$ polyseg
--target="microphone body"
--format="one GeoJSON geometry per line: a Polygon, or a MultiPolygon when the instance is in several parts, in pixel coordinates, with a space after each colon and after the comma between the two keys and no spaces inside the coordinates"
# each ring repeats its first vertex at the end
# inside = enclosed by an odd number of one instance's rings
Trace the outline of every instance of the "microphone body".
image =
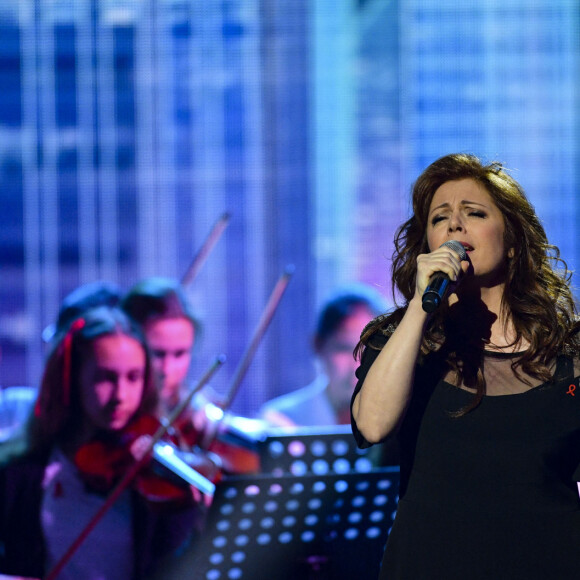
{"type": "MultiPolygon", "coordinates": [[[[429,313],[433,312],[440,304],[452,283],[447,274],[440,272],[435,272],[432,276],[422,296],[422,306],[423,310],[429,313]]],[[[462,261],[467,259],[467,254],[465,248],[460,242],[454,240],[450,240],[441,245],[451,248],[457,253],[462,261]]]]}

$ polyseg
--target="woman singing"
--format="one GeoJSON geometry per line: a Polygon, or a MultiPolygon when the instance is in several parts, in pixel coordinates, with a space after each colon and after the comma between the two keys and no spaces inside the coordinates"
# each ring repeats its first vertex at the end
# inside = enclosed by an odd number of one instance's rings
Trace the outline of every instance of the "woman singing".
{"type": "Polygon", "coordinates": [[[388,580],[403,579],[489,580],[546,579],[572,580],[580,578],[580,561],[576,549],[580,544],[580,509],[575,474],[580,462],[580,433],[579,344],[570,276],[555,247],[549,244],[544,229],[519,184],[498,164],[484,165],[473,155],[453,154],[433,162],[417,180],[412,191],[413,215],[397,231],[392,265],[393,285],[405,303],[389,315],[378,317],[364,329],[357,349],[361,357],[351,409],[354,435],[362,448],[397,435],[402,448],[400,500],[394,525],[388,539],[380,577],[388,580]],[[453,284],[438,307],[429,314],[423,307],[424,292],[437,273],[445,274],[453,284]]]}

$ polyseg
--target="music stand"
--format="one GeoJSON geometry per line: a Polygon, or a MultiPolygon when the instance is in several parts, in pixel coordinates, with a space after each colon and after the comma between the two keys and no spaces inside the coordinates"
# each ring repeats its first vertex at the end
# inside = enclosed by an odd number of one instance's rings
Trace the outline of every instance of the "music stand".
{"type": "Polygon", "coordinates": [[[394,440],[364,450],[357,447],[350,425],[338,425],[321,427],[299,427],[271,429],[265,439],[258,444],[258,452],[260,456],[261,472],[277,475],[291,474],[299,476],[311,473],[322,475],[331,473],[368,472],[378,467],[398,465],[398,449],[394,440]]]}
{"type": "Polygon", "coordinates": [[[274,477],[262,475],[230,478],[218,485],[202,536],[192,547],[172,575],[167,569],[164,578],[207,580],[349,580],[355,578],[377,578],[384,546],[394,518],[398,497],[399,469],[391,466],[366,473],[357,473],[274,477]]]}

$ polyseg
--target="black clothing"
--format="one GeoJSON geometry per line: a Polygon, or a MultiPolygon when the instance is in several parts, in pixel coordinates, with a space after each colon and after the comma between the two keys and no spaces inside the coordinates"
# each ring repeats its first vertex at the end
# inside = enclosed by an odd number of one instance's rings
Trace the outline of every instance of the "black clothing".
{"type": "MultiPolygon", "coordinates": [[[[477,407],[463,416],[455,417],[449,413],[465,408],[475,395],[442,380],[444,373],[427,366],[417,368],[411,402],[398,433],[401,446],[401,493],[395,521],[387,542],[380,578],[391,580],[455,579],[460,580],[578,580],[580,576],[580,506],[575,473],[580,463],[580,395],[579,380],[571,358],[559,357],[556,380],[516,394],[485,396],[477,407]]],[[[356,394],[379,351],[366,347],[358,370],[356,394]]],[[[485,353],[484,362],[503,362],[494,359],[514,357],[495,353],[485,353]]],[[[353,422],[353,432],[360,447],[369,446],[353,422]]],[[[372,340],[373,344],[383,345],[387,339],[379,333],[372,340]]]]}

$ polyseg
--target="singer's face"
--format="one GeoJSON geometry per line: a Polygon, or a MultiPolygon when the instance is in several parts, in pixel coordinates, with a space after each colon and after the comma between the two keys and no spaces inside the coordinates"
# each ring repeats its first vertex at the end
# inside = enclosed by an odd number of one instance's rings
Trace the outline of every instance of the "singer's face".
{"type": "Polygon", "coordinates": [[[450,240],[456,240],[463,243],[469,256],[475,276],[488,278],[491,283],[498,282],[497,277],[503,272],[506,261],[506,250],[504,241],[505,223],[503,215],[485,188],[474,180],[468,178],[447,182],[437,189],[430,204],[427,236],[430,252],[450,240]]]}

